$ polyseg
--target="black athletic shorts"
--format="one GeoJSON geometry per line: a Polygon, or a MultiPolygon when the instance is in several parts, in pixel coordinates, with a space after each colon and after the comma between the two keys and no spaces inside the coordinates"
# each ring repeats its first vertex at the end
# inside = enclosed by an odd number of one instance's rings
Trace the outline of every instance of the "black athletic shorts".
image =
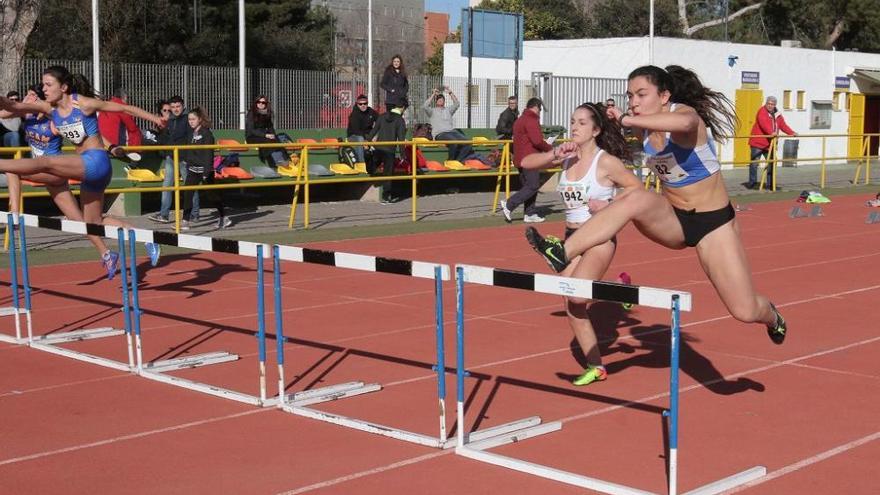
{"type": "Polygon", "coordinates": [[[729,202],[728,205],[718,210],[702,212],[697,212],[694,210],[683,210],[673,207],[675,213],[683,230],[685,239],[685,244],[689,247],[694,247],[709,233],[733,220],[735,216],[735,210],[729,202]]]}

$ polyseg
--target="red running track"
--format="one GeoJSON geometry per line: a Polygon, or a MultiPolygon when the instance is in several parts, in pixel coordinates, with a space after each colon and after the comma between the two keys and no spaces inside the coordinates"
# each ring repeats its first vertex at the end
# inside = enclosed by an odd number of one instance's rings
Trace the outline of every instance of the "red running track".
{"type": "MultiPolygon", "coordinates": [[[[699,267],[693,250],[670,251],[650,243],[628,227],[607,278],[625,269],[638,284],[687,290],[693,293],[695,310],[683,317],[679,488],[684,491],[757,464],[767,465],[769,475],[741,491],[748,494],[879,493],[877,461],[880,456],[880,326],[880,225],[865,225],[866,210],[858,197],[836,197],[820,218],[790,220],[790,202],[760,203],[738,217],[758,289],[772,298],[788,320],[791,334],[783,347],[770,344],[762,326],[741,324],[730,318],[699,267]]],[[[138,494],[453,493],[585,493],[569,486],[465,459],[457,456],[268,409],[263,410],[19,346],[0,345],[0,493],[138,494]]],[[[561,431],[494,450],[498,453],[665,494],[663,427],[659,413],[668,403],[668,313],[644,308],[625,314],[614,304],[597,304],[594,311],[610,379],[586,388],[571,387],[563,377],[580,372],[559,298],[506,289],[468,285],[466,303],[469,431],[533,415],[565,423],[561,431]]],[[[434,363],[433,288],[430,281],[309,265],[283,264],[288,393],[356,379],[383,383],[384,391],[315,407],[426,434],[436,434],[436,385],[430,367],[434,363]]],[[[141,296],[145,359],[152,360],[217,350],[240,353],[242,360],[173,374],[257,395],[255,271],[253,259],[203,254],[166,256],[158,268],[145,268],[141,296]]],[[[524,242],[521,225],[314,244],[327,249],[449,263],[457,262],[543,272],[547,269],[524,242]]],[[[31,268],[37,334],[121,324],[118,282],[101,281],[92,262],[31,268]]],[[[70,348],[121,361],[127,360],[123,337],[65,344],[70,348]]],[[[447,363],[454,364],[454,289],[445,286],[447,363]]],[[[448,392],[449,425],[454,429],[454,385],[448,392]]],[[[11,333],[11,319],[2,319],[0,331],[11,333]]],[[[550,223],[541,230],[562,230],[561,224],[550,223]]],[[[0,304],[9,305],[8,289],[0,304]]]]}

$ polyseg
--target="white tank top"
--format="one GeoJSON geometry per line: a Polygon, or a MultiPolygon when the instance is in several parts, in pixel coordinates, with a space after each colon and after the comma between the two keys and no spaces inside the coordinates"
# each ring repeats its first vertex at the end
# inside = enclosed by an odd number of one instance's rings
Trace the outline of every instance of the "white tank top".
{"type": "Polygon", "coordinates": [[[616,194],[616,188],[612,186],[605,186],[599,183],[596,177],[596,172],[600,156],[604,153],[603,149],[598,149],[585,175],[577,180],[570,180],[567,175],[570,168],[576,163],[571,158],[564,162],[557,189],[565,207],[566,223],[583,223],[591,217],[588,206],[588,201],[592,199],[601,200],[609,200],[616,194]]]}

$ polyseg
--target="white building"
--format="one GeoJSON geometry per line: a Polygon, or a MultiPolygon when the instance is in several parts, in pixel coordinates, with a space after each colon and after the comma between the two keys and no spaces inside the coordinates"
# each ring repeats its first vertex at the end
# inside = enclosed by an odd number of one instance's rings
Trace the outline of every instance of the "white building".
{"type": "MultiPolygon", "coordinates": [[[[653,65],[662,66],[676,64],[695,70],[707,86],[725,93],[734,103],[741,123],[736,135],[749,135],[757,111],[766,96],[777,96],[782,114],[790,127],[800,134],[799,157],[820,157],[824,139],[807,135],[880,133],[880,54],[859,53],[669,38],[654,38],[653,65]]],[[[630,71],[650,62],[648,37],[598,39],[531,41],[524,42],[523,57],[519,64],[520,79],[529,82],[536,73],[545,73],[544,80],[560,76],[625,79],[630,71]]],[[[473,66],[473,78],[513,79],[514,64],[512,60],[480,59],[473,66]]],[[[826,157],[859,156],[862,150],[862,138],[826,137],[826,157]]],[[[461,56],[460,44],[446,44],[444,52],[444,76],[467,77],[467,58],[461,56]]],[[[729,144],[722,148],[722,161],[734,160],[740,165],[748,161],[747,139],[735,139],[736,145],[729,144]]],[[[871,154],[876,154],[879,137],[870,140],[871,154]]],[[[561,115],[554,113],[554,120],[558,123],[561,115]]],[[[578,101],[575,94],[570,101],[578,101]]]]}

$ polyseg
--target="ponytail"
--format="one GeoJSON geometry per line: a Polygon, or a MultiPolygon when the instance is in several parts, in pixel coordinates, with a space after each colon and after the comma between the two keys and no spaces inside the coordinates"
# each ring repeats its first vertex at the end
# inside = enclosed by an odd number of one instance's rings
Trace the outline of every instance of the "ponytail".
{"type": "Polygon", "coordinates": [[[637,77],[644,77],[651,83],[657,86],[659,92],[670,91],[670,102],[685,104],[694,108],[712,134],[713,139],[717,141],[724,141],[726,136],[733,136],[737,123],[737,118],[730,101],[723,93],[711,90],[703,85],[696,73],[690,70],[677,65],[667,66],[665,70],[659,67],[650,65],[640,67],[631,72],[627,79],[631,80],[637,77]]]}
{"type": "Polygon", "coordinates": [[[625,162],[632,162],[632,151],[624,138],[623,131],[618,122],[607,118],[605,105],[601,103],[583,103],[575,109],[586,109],[591,116],[595,126],[599,128],[600,132],[595,138],[598,147],[615,156],[625,162]]]}
{"type": "Polygon", "coordinates": [[[68,68],[58,65],[48,67],[43,71],[43,75],[49,75],[56,79],[62,85],[66,85],[67,89],[66,94],[76,94],[94,98],[98,96],[95,90],[88,79],[83,74],[71,74],[68,68]]]}

